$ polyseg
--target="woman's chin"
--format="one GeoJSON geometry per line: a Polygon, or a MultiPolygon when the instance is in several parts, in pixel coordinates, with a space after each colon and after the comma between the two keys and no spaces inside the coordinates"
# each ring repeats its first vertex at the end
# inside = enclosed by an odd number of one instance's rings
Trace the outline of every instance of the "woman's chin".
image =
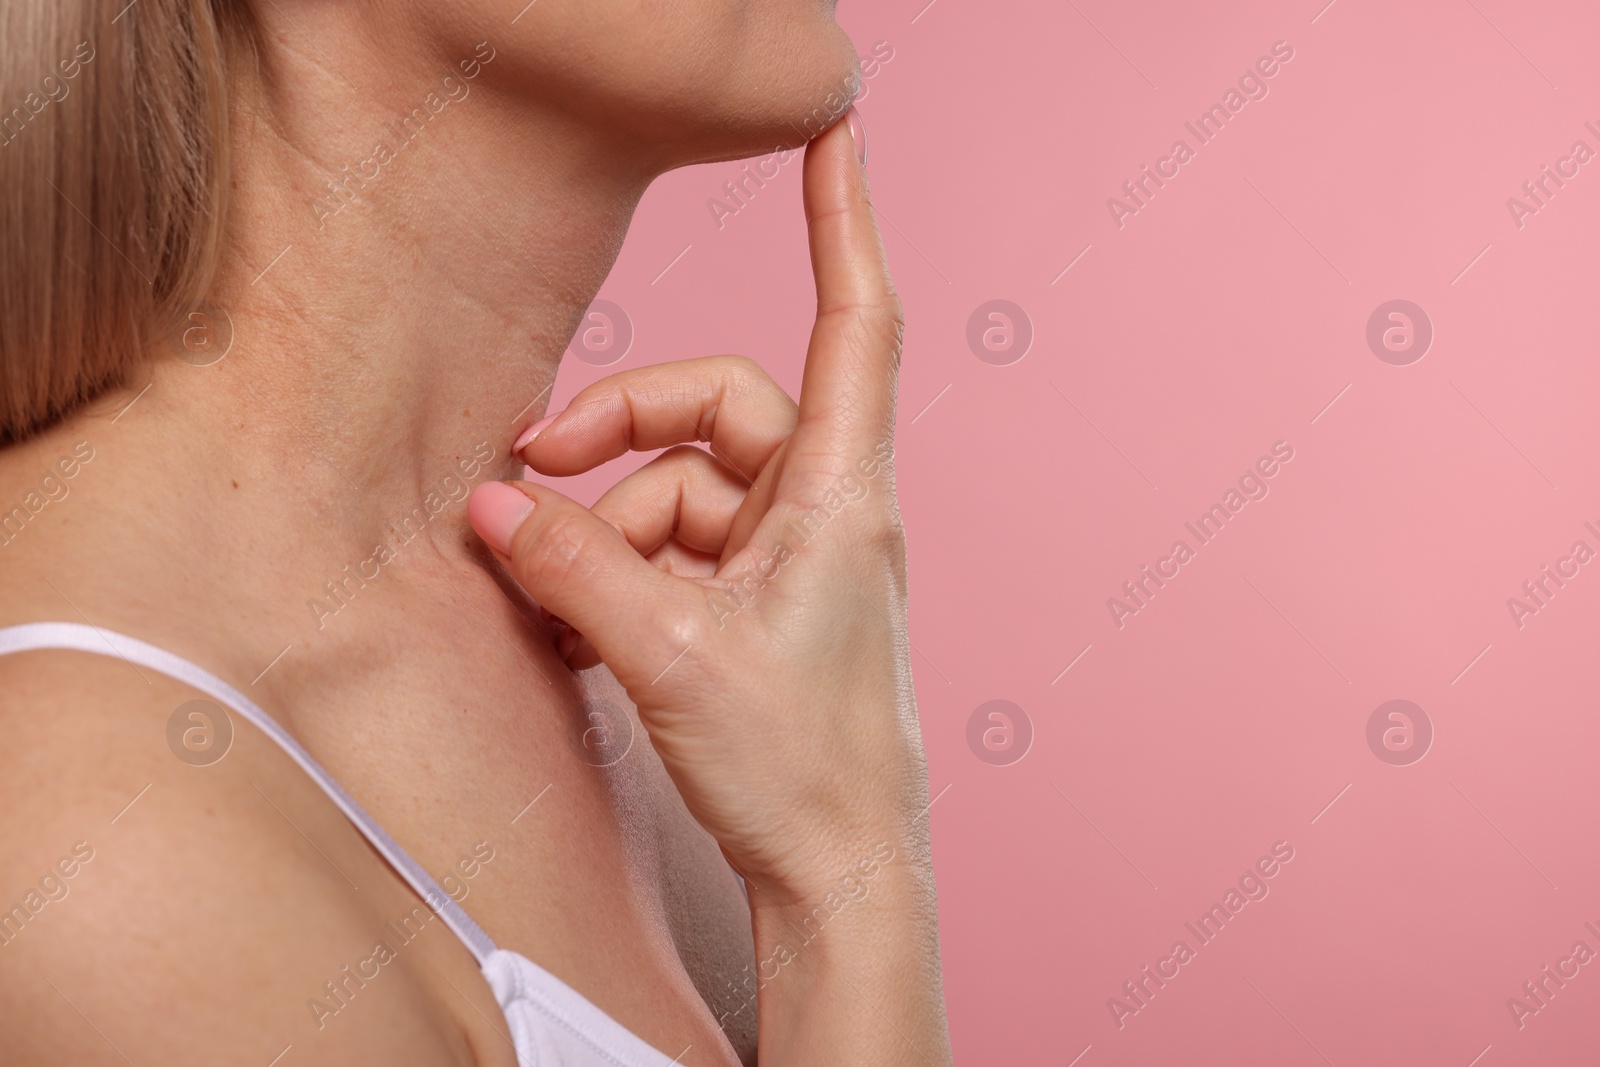
{"type": "Polygon", "coordinates": [[[679,142],[677,148],[685,152],[677,166],[751,157],[779,150],[800,148],[843,119],[864,84],[859,61],[851,48],[846,61],[822,76],[813,76],[756,100],[722,101],[717,109],[701,114],[698,135],[679,142]]]}

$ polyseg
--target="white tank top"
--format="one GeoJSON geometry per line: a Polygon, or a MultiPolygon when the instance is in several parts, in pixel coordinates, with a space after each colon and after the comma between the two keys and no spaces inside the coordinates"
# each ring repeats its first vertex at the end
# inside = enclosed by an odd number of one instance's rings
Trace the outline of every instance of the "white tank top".
{"type": "Polygon", "coordinates": [[[389,863],[473,953],[502,1010],[521,1067],[673,1067],[677,1062],[642,1040],[558,978],[518,953],[498,948],[456,901],[350,797],[291,735],[248,697],[202,668],[171,653],[128,636],[78,623],[48,622],[0,628],[0,655],[31,650],[71,650],[119,657],[187,684],[249,720],[288,753],[313,779],[389,863]]]}

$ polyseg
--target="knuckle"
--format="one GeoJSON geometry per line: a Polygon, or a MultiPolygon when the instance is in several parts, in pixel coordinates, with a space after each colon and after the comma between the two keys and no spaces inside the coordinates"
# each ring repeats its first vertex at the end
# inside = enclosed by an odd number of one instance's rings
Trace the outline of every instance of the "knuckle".
{"type": "Polygon", "coordinates": [[[749,357],[738,355],[725,357],[730,363],[722,384],[726,396],[731,399],[754,401],[762,405],[777,401],[788,407],[793,407],[793,401],[765,368],[749,357]]]}
{"type": "Polygon", "coordinates": [[[907,549],[907,541],[905,528],[899,514],[898,508],[893,508],[886,518],[874,524],[873,539],[876,546],[900,566],[904,565],[907,549]]]}
{"type": "Polygon", "coordinates": [[[661,620],[662,630],[670,643],[677,647],[687,648],[704,643],[707,638],[707,621],[701,612],[681,608],[670,613],[661,620]]]}
{"type": "Polygon", "coordinates": [[[737,378],[752,378],[759,379],[768,377],[764,369],[752,358],[742,354],[728,354],[717,357],[725,371],[731,376],[737,378]]]}
{"type": "Polygon", "coordinates": [[[907,543],[904,527],[897,507],[892,501],[888,504],[863,508],[853,517],[852,528],[853,536],[876,552],[904,556],[907,543]]]}
{"type": "Polygon", "coordinates": [[[669,659],[681,655],[683,665],[677,668],[679,679],[715,672],[714,637],[718,629],[715,617],[699,600],[662,613],[654,619],[653,626],[660,642],[660,656],[669,659]]]}
{"type": "MultiPolygon", "coordinates": [[[[861,509],[861,519],[863,535],[875,544],[903,553],[907,543],[898,498],[892,483],[884,478],[873,498],[862,498],[866,506],[861,509]]],[[[879,477],[883,477],[881,470],[879,477]]]]}
{"type": "Polygon", "coordinates": [[[669,447],[635,476],[643,475],[652,479],[658,492],[675,485],[686,491],[694,483],[701,479],[714,462],[713,457],[704,449],[691,444],[680,444],[669,447]]]}
{"type": "Polygon", "coordinates": [[[682,443],[668,447],[651,463],[675,470],[693,467],[703,464],[708,457],[704,449],[691,444],[682,443]]]}

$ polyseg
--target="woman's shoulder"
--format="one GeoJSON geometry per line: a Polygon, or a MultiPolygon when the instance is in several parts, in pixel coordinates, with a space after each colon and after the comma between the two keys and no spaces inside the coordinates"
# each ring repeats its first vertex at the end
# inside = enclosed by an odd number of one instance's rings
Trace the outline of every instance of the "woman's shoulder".
{"type": "Polygon", "coordinates": [[[267,1064],[291,1045],[297,1062],[475,1063],[469,1033],[446,998],[472,997],[479,1011],[495,1011],[474,963],[447,930],[426,930],[376,982],[351,982],[349,966],[370,954],[386,913],[401,914],[414,900],[342,816],[274,744],[247,729],[234,731],[217,747],[229,720],[194,690],[114,656],[64,651],[32,651],[0,656],[0,849],[0,997],[12,1009],[0,1015],[0,1043],[20,1062],[199,1064],[225,1058],[267,1064]],[[438,980],[442,973],[463,989],[459,996],[438,980]]]}

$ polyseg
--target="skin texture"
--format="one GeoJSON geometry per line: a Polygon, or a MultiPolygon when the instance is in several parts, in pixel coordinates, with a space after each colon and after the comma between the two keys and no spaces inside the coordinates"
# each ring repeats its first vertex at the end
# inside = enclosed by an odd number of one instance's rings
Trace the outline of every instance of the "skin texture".
{"type": "MultiPolygon", "coordinates": [[[[235,178],[227,248],[212,298],[233,324],[234,348],[211,368],[161,358],[147,376],[38,437],[0,452],[0,500],[19,500],[80,441],[94,449],[69,491],[0,551],[0,624],[72,618],[138,636],[206,666],[261,702],[437,878],[490,847],[460,899],[493,939],[536,960],[655,1046],[691,1065],[754,1061],[757,1011],[732,990],[866,849],[886,839],[897,857],[760,996],[761,1062],[943,1062],[946,1057],[921,806],[926,800],[903,651],[903,558],[885,494],[837,526],[835,573],[850,576],[897,624],[844,599],[866,652],[785,664],[763,686],[758,646],[727,649],[749,696],[831,672],[816,709],[777,702],[765,712],[796,759],[805,741],[791,720],[817,711],[854,732],[833,763],[742,811],[744,793],[776,774],[757,746],[719,763],[664,726],[671,709],[632,701],[640,665],[573,671],[559,650],[567,630],[514,585],[509,569],[585,634],[575,665],[617,646],[595,604],[619,602],[602,582],[564,582],[531,551],[497,558],[467,525],[461,462],[475,463],[473,481],[512,475],[511,441],[540,415],[563,348],[612,263],[639,195],[665,169],[802,144],[851,79],[855,54],[825,4],[716,2],[350,3],[281,0],[261,5],[263,62],[235,86],[235,178]],[[483,60],[470,86],[335,213],[328,187],[464,58],[483,60]],[[431,496],[444,499],[372,580],[326,594],[431,496]],[[636,737],[626,758],[602,768],[582,738],[595,717],[636,737]],[[883,783],[856,805],[841,790],[863,781],[883,783]],[[753,875],[748,905],[726,858],[753,875]]],[[[209,768],[185,765],[167,749],[167,720],[193,692],[111,656],[35,652],[0,658],[0,892],[8,907],[81,840],[96,854],[0,955],[0,1044],[15,1063],[269,1062],[286,1048],[297,1063],[514,1063],[493,998],[466,949],[434,921],[332,1018],[317,1019],[306,1004],[418,900],[278,748],[240,721],[229,755],[209,768]]],[[[639,567],[702,567],[751,535],[794,448],[780,443],[750,481],[676,458],[617,491],[600,510],[650,536],[685,480],[699,527],[647,549],[639,567]]],[[[844,346],[874,361],[876,380],[836,368],[796,413],[843,459],[888,424],[898,343],[887,295],[876,312],[833,325],[879,324],[844,346]]],[[[849,242],[823,235],[826,269],[887,281],[842,126],[807,161],[808,206],[830,194],[849,242]]],[[[744,372],[748,435],[787,440],[784,401],[744,372]]],[[[679,394],[711,391],[702,364],[680,370],[679,394]]],[[[698,685],[711,721],[715,678],[683,672],[698,685]]]]}

